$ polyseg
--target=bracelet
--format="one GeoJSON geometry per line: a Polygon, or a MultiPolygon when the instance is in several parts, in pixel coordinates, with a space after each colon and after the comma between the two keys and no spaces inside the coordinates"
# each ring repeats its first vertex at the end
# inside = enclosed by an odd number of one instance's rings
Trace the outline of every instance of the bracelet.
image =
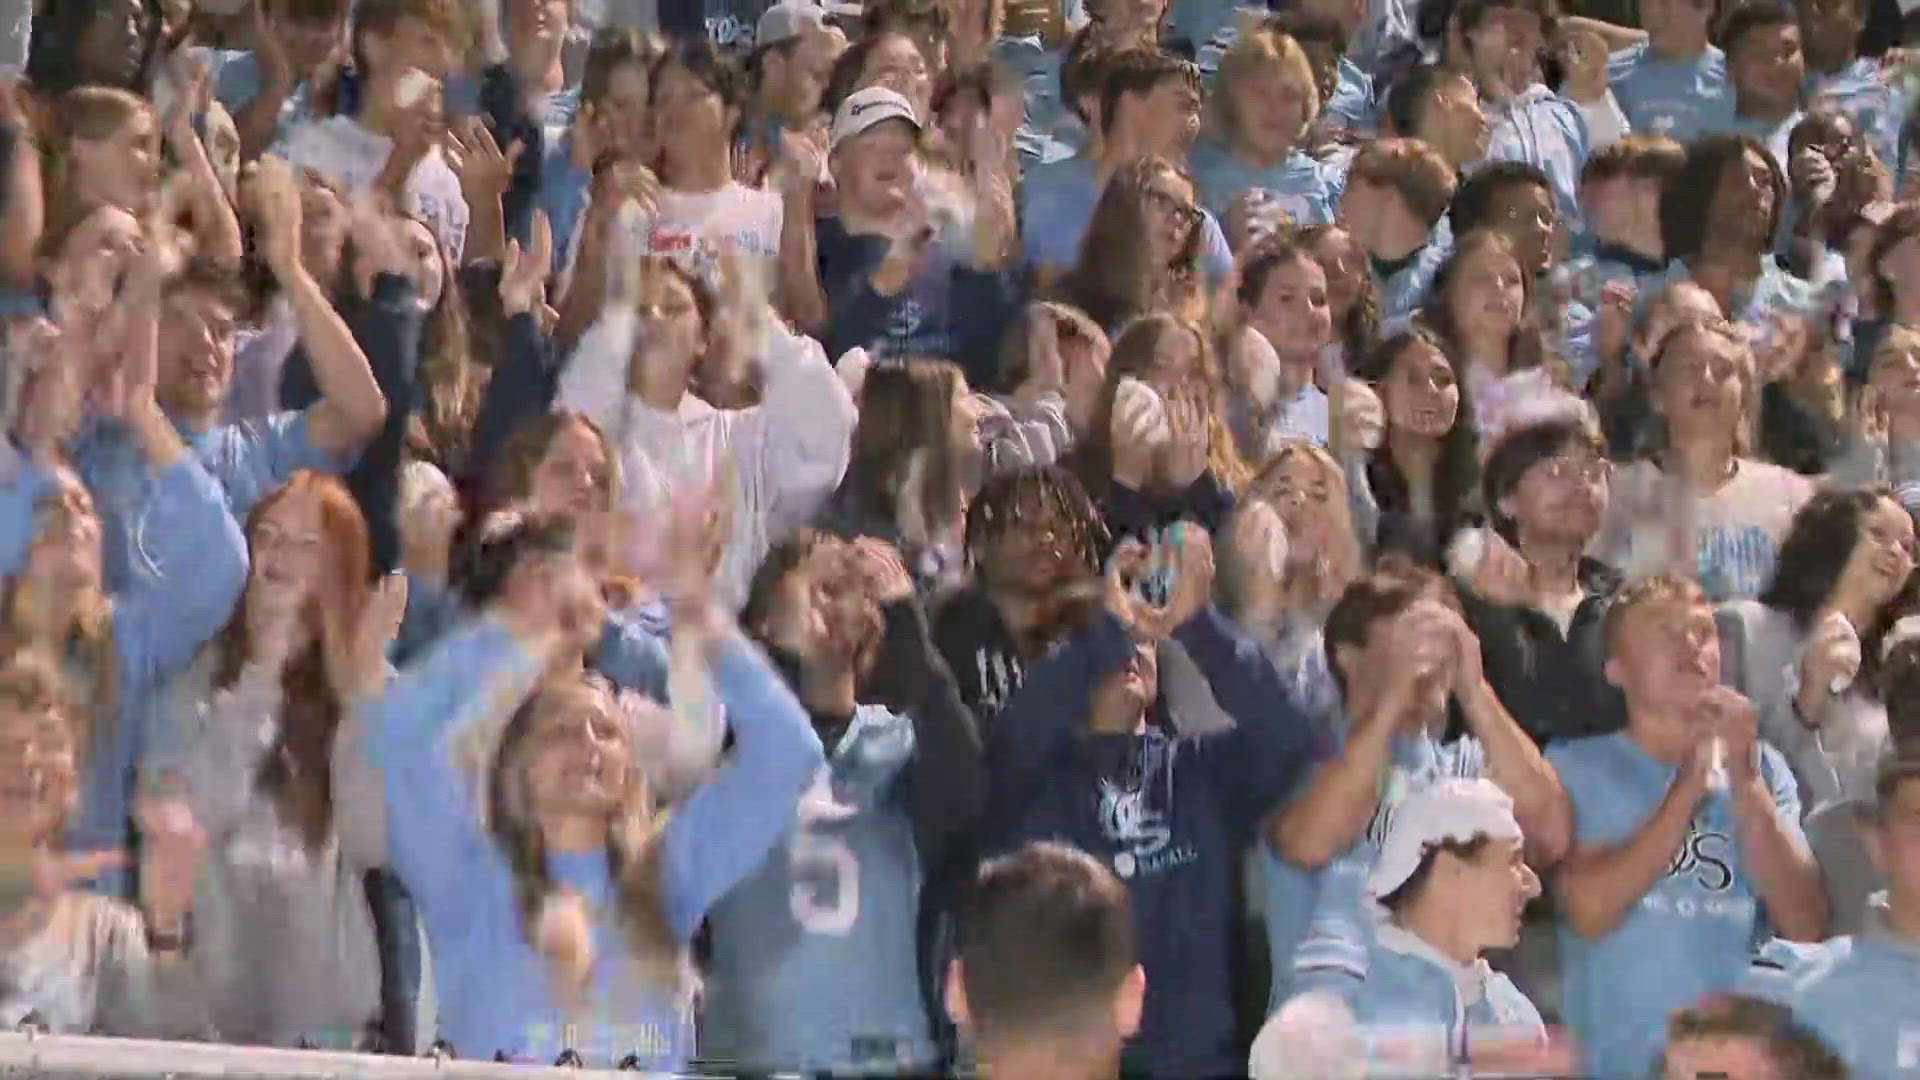
{"type": "Polygon", "coordinates": [[[156,930],[149,921],[145,926],[146,943],[149,953],[185,953],[191,945],[193,938],[191,912],[182,919],[178,933],[167,933],[156,930]]]}

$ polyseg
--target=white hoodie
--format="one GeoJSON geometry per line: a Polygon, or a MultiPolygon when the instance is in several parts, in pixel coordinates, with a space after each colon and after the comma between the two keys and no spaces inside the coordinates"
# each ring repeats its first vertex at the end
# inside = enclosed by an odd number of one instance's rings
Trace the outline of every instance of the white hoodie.
{"type": "Polygon", "coordinates": [[[586,333],[561,375],[557,405],[586,414],[604,429],[620,449],[624,508],[642,522],[660,520],[677,482],[707,482],[729,457],[736,472],[732,534],[722,560],[717,585],[721,598],[737,610],[744,602],[754,572],[774,538],[810,522],[838,486],[847,466],[857,412],[850,394],[813,339],[796,335],[772,320],[762,349],[764,381],[761,405],[742,410],[718,410],[690,392],[672,413],[651,408],[626,388],[637,318],[625,311],[606,314],[586,333]]]}

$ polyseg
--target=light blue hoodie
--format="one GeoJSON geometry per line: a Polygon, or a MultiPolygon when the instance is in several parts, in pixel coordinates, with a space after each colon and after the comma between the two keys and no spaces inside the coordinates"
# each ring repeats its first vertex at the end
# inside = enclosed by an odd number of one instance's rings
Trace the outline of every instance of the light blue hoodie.
{"type": "Polygon", "coordinates": [[[1850,948],[1831,948],[1795,981],[1786,1001],[1798,1017],[1818,1033],[1858,1077],[1920,1077],[1920,941],[1896,931],[1889,925],[1884,898],[1869,908],[1867,928],[1861,933],[1829,944],[1850,944],[1850,948]]]}
{"type": "Polygon", "coordinates": [[[1472,1031],[1496,1028],[1504,1040],[1531,1035],[1545,1043],[1546,1031],[1536,1007],[1505,975],[1492,970],[1484,959],[1465,966],[1437,951],[1431,944],[1396,925],[1383,923],[1368,953],[1366,978],[1352,996],[1354,1016],[1372,1038],[1399,1042],[1410,1037],[1430,1036],[1433,1042],[1444,1045],[1447,1062],[1470,1060],[1472,1031]]]}
{"type": "MultiPolygon", "coordinates": [[[[142,501],[128,513],[143,570],[112,593],[112,637],[117,659],[114,715],[96,720],[86,762],[80,807],[68,830],[68,846],[83,850],[122,850],[128,845],[131,803],[140,768],[164,737],[168,683],[185,669],[198,649],[226,622],[245,585],[249,565],[245,540],[226,506],[218,485],[191,457],[185,457],[156,476],[148,474],[142,501]]],[[[104,891],[114,891],[123,879],[117,874],[102,880],[104,891]]]]}
{"type": "MultiPolygon", "coordinates": [[[[684,987],[666,987],[636,976],[622,960],[611,869],[604,853],[549,855],[548,869],[556,884],[578,890],[595,915],[591,1005],[585,1014],[562,1015],[549,995],[545,960],[529,944],[516,902],[513,874],[479,814],[475,778],[456,757],[467,727],[492,701],[495,679],[476,679],[476,672],[525,682],[536,674],[537,661],[497,621],[483,619],[443,640],[422,661],[402,672],[362,714],[374,761],[383,773],[392,861],[418,905],[429,939],[443,1034],[464,1057],[486,1060],[497,1051],[546,1064],[571,1047],[591,1067],[607,1067],[633,1054],[642,1070],[678,1071],[693,1051],[694,1023],[684,987]]],[[[737,742],[725,762],[669,813],[658,860],[660,911],[674,940],[684,947],[717,901],[756,868],[791,820],[795,803],[823,762],[820,746],[800,705],[756,649],[736,635],[714,645],[709,664],[737,742]]]]}
{"type": "MultiPolygon", "coordinates": [[[[1590,939],[1575,933],[1562,921],[1559,933],[1563,1014],[1582,1047],[1584,1071],[1600,1077],[1643,1076],[1663,1044],[1667,1015],[1705,995],[1732,989],[1745,974],[1757,942],[1765,936],[1758,897],[1742,854],[1730,795],[1716,791],[1702,799],[1686,838],[1666,872],[1605,935],[1590,939]]],[[[1546,753],[1567,791],[1574,816],[1574,843],[1585,848],[1625,843],[1657,809],[1671,786],[1677,768],[1652,758],[1625,731],[1550,745],[1546,753]]],[[[1762,742],[1756,749],[1759,771],[1770,790],[1781,826],[1792,834],[1799,830],[1800,808],[1791,771],[1777,751],[1762,742]]]]}

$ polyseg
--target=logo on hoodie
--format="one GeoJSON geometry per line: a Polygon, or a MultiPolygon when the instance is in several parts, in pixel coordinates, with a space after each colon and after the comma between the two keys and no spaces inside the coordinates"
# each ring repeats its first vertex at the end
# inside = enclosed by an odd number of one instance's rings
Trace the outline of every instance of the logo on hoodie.
{"type": "Polygon", "coordinates": [[[1126,788],[1102,779],[1100,783],[1100,823],[1105,836],[1118,850],[1113,859],[1113,867],[1117,876],[1124,880],[1140,875],[1159,873],[1193,861],[1198,856],[1190,845],[1174,845],[1172,833],[1165,814],[1149,806],[1144,789],[1126,788]]]}
{"type": "Polygon", "coordinates": [[[1734,884],[1733,839],[1726,833],[1703,828],[1697,820],[1690,824],[1687,836],[1675,854],[1667,870],[1667,877],[1691,876],[1699,886],[1710,892],[1725,892],[1734,884]]]}

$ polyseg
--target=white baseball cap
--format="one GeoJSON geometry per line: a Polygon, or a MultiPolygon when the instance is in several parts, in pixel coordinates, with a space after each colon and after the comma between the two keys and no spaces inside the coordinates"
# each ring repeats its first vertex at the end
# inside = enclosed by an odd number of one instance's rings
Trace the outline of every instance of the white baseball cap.
{"type": "Polygon", "coordinates": [[[882,86],[871,86],[851,93],[841,104],[834,117],[830,132],[829,149],[836,148],[846,139],[862,133],[883,121],[894,119],[903,119],[919,131],[920,125],[909,102],[896,91],[882,86]]]}
{"type": "Polygon", "coordinates": [[[763,48],[799,37],[809,29],[824,29],[829,13],[824,7],[806,0],[784,0],[769,7],[760,17],[756,25],[754,48],[763,48]]]}
{"type": "Polygon", "coordinates": [[[1489,779],[1449,779],[1423,787],[1408,795],[1392,813],[1391,823],[1374,866],[1366,881],[1366,893],[1374,901],[1392,894],[1413,876],[1429,847],[1447,841],[1466,843],[1483,834],[1494,839],[1519,841],[1523,838],[1510,797],[1489,779]]]}

